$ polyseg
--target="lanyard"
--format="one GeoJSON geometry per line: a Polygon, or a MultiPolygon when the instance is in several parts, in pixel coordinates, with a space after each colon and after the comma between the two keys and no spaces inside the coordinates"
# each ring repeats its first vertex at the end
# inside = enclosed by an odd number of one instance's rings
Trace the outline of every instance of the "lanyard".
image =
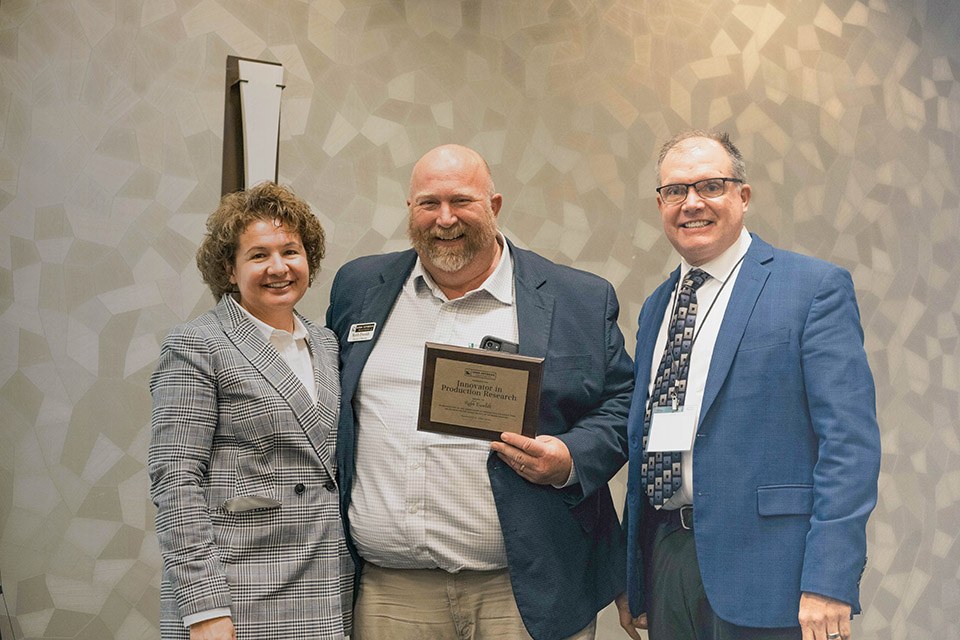
{"type": "MultiPolygon", "coordinates": [[[[692,353],[694,345],[708,317],[726,285],[743,261],[746,254],[743,255],[729,272],[727,277],[721,282],[721,286],[704,315],[698,319],[698,325],[691,342],[688,359],[692,359],[692,353]]],[[[679,304],[679,293],[681,284],[683,277],[679,277],[673,293],[674,303],[672,307],[670,324],[668,328],[667,340],[670,341],[673,324],[679,304]]],[[[675,393],[673,399],[673,410],[676,411],[678,402],[675,393]]]]}

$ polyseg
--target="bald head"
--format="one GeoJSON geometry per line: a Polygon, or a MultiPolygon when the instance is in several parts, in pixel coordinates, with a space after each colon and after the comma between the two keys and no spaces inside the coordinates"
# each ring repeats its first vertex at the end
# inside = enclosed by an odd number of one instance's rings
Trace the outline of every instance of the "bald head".
{"type": "Polygon", "coordinates": [[[441,179],[456,176],[461,180],[468,179],[483,190],[488,197],[492,197],[496,193],[489,166],[480,154],[465,146],[454,144],[448,144],[436,147],[422,156],[413,169],[410,186],[410,198],[414,201],[416,194],[426,180],[441,179]]]}
{"type": "Polygon", "coordinates": [[[496,219],[502,204],[502,195],[496,194],[488,165],[478,153],[466,147],[451,144],[438,147],[425,154],[415,165],[410,184],[408,234],[425,268],[449,298],[457,297],[481,284],[497,265],[501,254],[496,219]]]}

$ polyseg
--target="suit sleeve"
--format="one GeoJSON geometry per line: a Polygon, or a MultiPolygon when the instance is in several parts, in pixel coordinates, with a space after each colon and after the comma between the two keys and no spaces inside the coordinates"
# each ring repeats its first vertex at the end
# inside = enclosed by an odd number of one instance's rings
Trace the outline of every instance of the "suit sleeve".
{"type": "Polygon", "coordinates": [[[340,275],[340,270],[335,275],[331,288],[328,305],[325,316],[325,326],[335,332],[339,341],[339,333],[334,326],[335,321],[334,314],[334,303],[337,298],[337,292],[340,275]]]}
{"type": "Polygon", "coordinates": [[[157,369],[150,382],[153,396],[152,435],[149,451],[149,472],[151,480],[151,495],[157,507],[156,529],[165,568],[175,594],[181,617],[231,605],[230,591],[219,559],[203,485],[211,455],[218,419],[216,382],[208,348],[203,338],[189,329],[179,328],[172,331],[164,343],[157,369]]]}
{"type": "Polygon", "coordinates": [[[342,345],[344,337],[342,335],[346,328],[342,326],[343,322],[343,316],[345,309],[348,305],[341,304],[341,298],[340,291],[343,287],[343,281],[345,277],[345,269],[343,267],[335,274],[332,285],[329,298],[329,303],[326,312],[326,325],[336,336],[338,343],[342,345]]]}
{"type": "Polygon", "coordinates": [[[579,482],[579,495],[574,497],[579,501],[604,486],[623,465],[627,457],[627,420],[633,388],[633,367],[631,359],[625,350],[623,336],[617,324],[619,305],[613,287],[607,282],[604,309],[604,353],[603,384],[599,401],[581,415],[567,432],[558,436],[569,449],[576,469],[579,482]]]}
{"type": "Polygon", "coordinates": [[[805,388],[812,427],[819,441],[818,458],[814,471],[814,504],[805,548],[801,590],[828,596],[851,604],[855,613],[859,611],[859,580],[866,562],[866,521],[876,503],[880,456],[880,440],[877,422],[874,383],[863,346],[863,334],[852,280],[848,272],[838,268],[830,271],[822,281],[811,305],[801,337],[801,354],[805,388]]]}

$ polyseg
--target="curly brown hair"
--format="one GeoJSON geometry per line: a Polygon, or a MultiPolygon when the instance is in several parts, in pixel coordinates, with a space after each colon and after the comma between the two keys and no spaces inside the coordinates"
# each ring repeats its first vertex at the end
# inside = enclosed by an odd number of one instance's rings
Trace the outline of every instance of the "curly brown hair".
{"type": "Polygon", "coordinates": [[[240,237],[251,223],[258,220],[279,220],[282,226],[299,235],[305,250],[309,268],[309,281],[311,285],[325,255],[325,236],[322,226],[307,203],[297,198],[289,188],[266,180],[249,189],[228,194],[221,199],[218,209],[208,217],[206,224],[207,232],[197,252],[196,261],[203,280],[209,287],[217,301],[225,294],[236,291],[236,286],[231,281],[226,265],[234,265],[240,237]]]}

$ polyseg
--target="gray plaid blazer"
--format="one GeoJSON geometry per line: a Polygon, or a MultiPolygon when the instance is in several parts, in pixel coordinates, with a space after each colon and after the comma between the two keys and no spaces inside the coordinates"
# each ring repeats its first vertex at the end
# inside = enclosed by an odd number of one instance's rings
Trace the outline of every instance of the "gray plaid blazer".
{"type": "Polygon", "coordinates": [[[225,296],[214,310],[172,330],[165,340],[150,386],[154,402],[149,460],[152,498],[158,508],[156,528],[164,563],[161,591],[161,636],[166,640],[190,637],[181,617],[221,607],[230,607],[238,640],[337,639],[350,631],[354,568],[346,546],[339,512],[335,447],[339,408],[338,343],[332,332],[300,318],[308,330],[318,392],[316,405],[290,368],[239,308],[225,296]]]}

